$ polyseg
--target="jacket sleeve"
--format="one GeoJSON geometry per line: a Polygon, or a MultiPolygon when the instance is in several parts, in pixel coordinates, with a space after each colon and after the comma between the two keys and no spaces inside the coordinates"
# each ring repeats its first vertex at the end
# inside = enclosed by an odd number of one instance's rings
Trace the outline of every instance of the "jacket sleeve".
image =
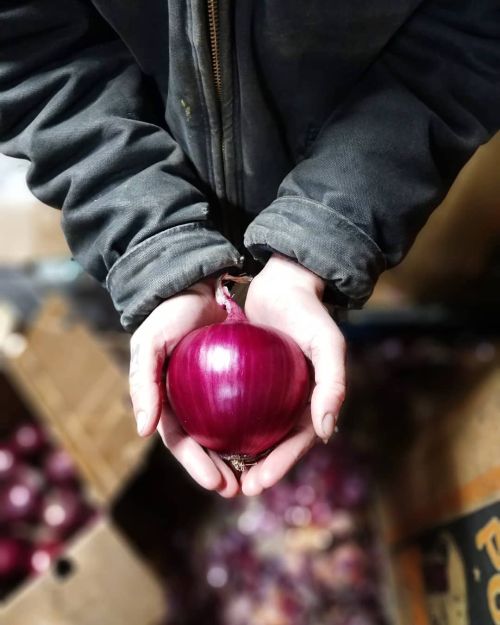
{"type": "Polygon", "coordinates": [[[247,230],[244,242],[255,258],[264,261],[273,250],[291,257],[326,280],[339,306],[359,307],[368,299],[380,272],[400,262],[432,211],[442,199],[461,168],[480,144],[485,142],[500,126],[500,6],[497,0],[436,1],[422,3],[420,8],[396,34],[321,130],[306,158],[298,164],[282,182],[276,200],[254,219],[247,230]]]}
{"type": "Polygon", "coordinates": [[[208,206],[192,167],[157,115],[152,102],[159,99],[125,45],[87,0],[5,0],[0,7],[0,151],[11,156],[29,159],[28,186],[40,201],[63,210],[62,223],[66,238],[75,257],[87,271],[108,288],[125,328],[133,330],[160,301],[218,270],[240,265],[240,253],[210,223],[208,206]]]}

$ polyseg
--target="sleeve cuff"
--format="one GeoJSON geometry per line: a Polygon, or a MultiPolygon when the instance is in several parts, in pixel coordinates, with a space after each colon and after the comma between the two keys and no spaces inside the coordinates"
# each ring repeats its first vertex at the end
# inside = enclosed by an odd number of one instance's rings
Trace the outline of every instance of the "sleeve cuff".
{"type": "Polygon", "coordinates": [[[243,258],[232,244],[223,237],[217,230],[211,229],[202,223],[190,223],[177,226],[156,235],[142,242],[130,250],[113,265],[106,279],[106,285],[116,308],[120,314],[123,327],[129,331],[134,331],[155,308],[164,300],[204,278],[225,269],[242,266],[243,258]]]}
{"type": "Polygon", "coordinates": [[[359,308],[364,304],[371,294],[377,279],[386,267],[384,255],[376,243],[353,223],[330,207],[305,198],[283,195],[257,216],[247,229],[245,236],[245,246],[255,259],[265,262],[274,251],[294,259],[302,265],[325,280],[335,294],[334,298],[338,305],[349,308],[359,308]]]}

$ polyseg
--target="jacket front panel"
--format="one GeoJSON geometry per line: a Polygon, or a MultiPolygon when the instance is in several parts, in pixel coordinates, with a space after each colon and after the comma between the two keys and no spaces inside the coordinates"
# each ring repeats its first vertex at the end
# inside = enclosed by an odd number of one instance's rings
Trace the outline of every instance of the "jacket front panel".
{"type": "Polygon", "coordinates": [[[145,73],[153,78],[162,101],[166,125],[192,163],[203,183],[215,191],[217,196],[229,195],[230,204],[237,209],[233,218],[248,221],[273,200],[284,177],[303,156],[323,125],[401,25],[419,4],[420,0],[373,2],[362,0],[349,3],[314,0],[306,5],[273,0],[236,2],[221,0],[218,4],[222,65],[223,101],[219,102],[215,96],[209,38],[207,0],[170,1],[148,0],[140,3],[125,3],[118,0],[94,0],[95,5],[124,41],[145,73]],[[232,158],[229,168],[233,179],[228,181],[220,174],[222,138],[232,158]],[[224,138],[220,120],[220,109],[225,112],[224,138]]]}

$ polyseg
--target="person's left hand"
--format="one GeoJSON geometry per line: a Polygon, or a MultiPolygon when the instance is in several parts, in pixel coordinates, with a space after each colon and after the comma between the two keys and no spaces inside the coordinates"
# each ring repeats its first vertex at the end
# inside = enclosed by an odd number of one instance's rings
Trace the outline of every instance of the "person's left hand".
{"type": "Polygon", "coordinates": [[[326,442],[332,436],[345,393],[345,342],[342,334],[321,301],[324,289],[323,280],[305,268],[282,256],[274,254],[264,268],[251,282],[246,299],[245,312],[252,323],[274,327],[292,337],[313,365],[314,379],[311,401],[295,428],[268,456],[243,473],[241,477],[242,492],[246,495],[256,495],[278,482],[299,459],[312,447],[318,437],[326,442]]]}

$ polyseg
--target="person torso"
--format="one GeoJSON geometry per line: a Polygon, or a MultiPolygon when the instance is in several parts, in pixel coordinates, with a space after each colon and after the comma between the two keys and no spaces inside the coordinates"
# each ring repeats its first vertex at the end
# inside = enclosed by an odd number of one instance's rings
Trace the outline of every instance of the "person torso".
{"type": "Polygon", "coordinates": [[[166,126],[188,157],[198,178],[216,204],[239,208],[240,217],[224,226],[235,240],[242,238],[239,230],[275,198],[281,180],[304,157],[324,123],[349,96],[350,90],[374,61],[400,27],[421,4],[421,0],[312,0],[300,3],[287,0],[146,0],[137,3],[120,0],[93,0],[94,4],[127,45],[144,73],[152,79],[157,87],[166,126]]]}

